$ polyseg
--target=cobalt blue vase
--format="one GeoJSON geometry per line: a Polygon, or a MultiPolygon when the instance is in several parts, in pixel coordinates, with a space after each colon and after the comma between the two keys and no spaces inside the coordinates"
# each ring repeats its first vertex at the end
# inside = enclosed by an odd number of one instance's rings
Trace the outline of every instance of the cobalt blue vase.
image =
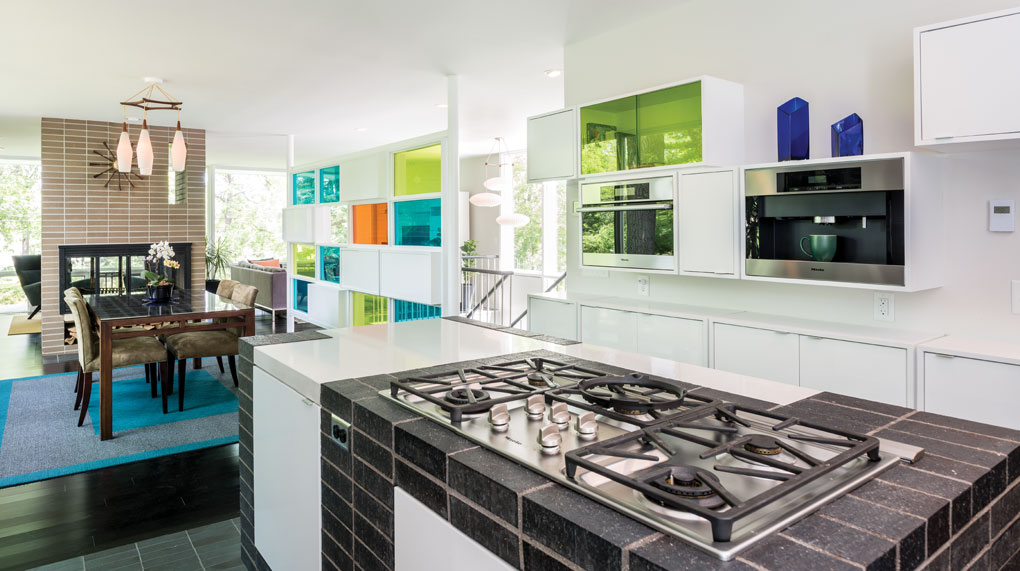
{"type": "Polygon", "coordinates": [[[778,161],[809,159],[809,105],[805,100],[796,97],[791,99],[777,108],[777,125],[778,161]]]}
{"type": "Polygon", "coordinates": [[[854,156],[863,155],[863,120],[855,113],[854,113],[831,125],[831,147],[832,157],[854,156]]]}

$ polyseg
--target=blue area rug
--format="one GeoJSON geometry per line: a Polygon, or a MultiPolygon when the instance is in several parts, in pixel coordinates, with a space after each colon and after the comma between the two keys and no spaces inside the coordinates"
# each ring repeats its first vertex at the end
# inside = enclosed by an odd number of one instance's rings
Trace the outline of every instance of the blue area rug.
{"type": "Polygon", "coordinates": [[[188,370],[183,413],[177,410],[177,392],[168,398],[168,414],[163,415],[160,397],[152,398],[142,366],[115,370],[113,387],[114,439],[103,442],[99,438],[99,382],[93,384],[92,398],[84,425],[77,427],[78,411],[73,410],[76,373],[59,374],[17,379],[0,380],[0,487],[4,487],[182,452],[238,442],[237,401],[229,375],[219,375],[215,369],[188,370]]]}

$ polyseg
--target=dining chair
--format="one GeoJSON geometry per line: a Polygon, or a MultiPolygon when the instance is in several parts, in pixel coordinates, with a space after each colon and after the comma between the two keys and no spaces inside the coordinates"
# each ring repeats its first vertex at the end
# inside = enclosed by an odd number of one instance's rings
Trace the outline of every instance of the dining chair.
{"type": "MultiPolygon", "coordinates": [[[[79,374],[82,380],[75,408],[81,407],[77,426],[82,426],[90,401],[93,373],[100,370],[99,332],[93,323],[86,302],[80,297],[66,296],[65,301],[70,309],[78,334],[77,341],[79,374]]],[[[159,363],[163,379],[168,377],[169,363],[164,360],[166,355],[163,346],[154,337],[135,337],[112,340],[112,368],[118,368],[159,363]]],[[[166,397],[164,392],[164,411],[165,409],[166,397]]]]}
{"type": "MultiPolygon", "coordinates": [[[[227,298],[231,298],[235,286],[240,285],[239,281],[227,279],[228,280],[221,280],[217,286],[216,295],[227,298]]],[[[221,374],[225,372],[222,356],[217,356],[216,359],[221,374]]],[[[201,369],[201,359],[195,359],[195,369],[201,369]]]]}
{"type": "MultiPolygon", "coordinates": [[[[183,411],[187,360],[205,357],[218,357],[227,356],[234,386],[238,386],[235,357],[238,352],[238,341],[243,332],[243,327],[229,329],[181,333],[166,336],[167,362],[171,363],[169,381],[173,383],[173,360],[177,361],[179,411],[183,411]]],[[[259,290],[254,287],[239,283],[234,286],[230,299],[237,304],[252,307],[259,290]]]]}

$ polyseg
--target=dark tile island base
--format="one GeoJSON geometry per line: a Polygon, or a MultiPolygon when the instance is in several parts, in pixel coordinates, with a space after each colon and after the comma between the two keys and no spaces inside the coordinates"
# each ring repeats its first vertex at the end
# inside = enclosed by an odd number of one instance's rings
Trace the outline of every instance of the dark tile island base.
{"type": "MultiPolygon", "coordinates": [[[[432,421],[379,396],[394,378],[450,369],[450,364],[423,370],[332,382],[321,387],[322,569],[386,570],[394,567],[394,486],[400,487],[513,567],[540,570],[583,569],[640,571],[670,569],[808,570],[879,569],[983,570],[1020,569],[1020,432],[827,393],[781,407],[755,400],[753,405],[925,448],[925,457],[913,465],[901,464],[725,563],[674,537],[659,532],[479,446],[432,421]],[[337,446],[328,436],[331,413],[351,423],[350,453],[337,446]]],[[[241,468],[242,556],[248,569],[270,569],[254,547],[251,374],[252,346],[306,340],[311,332],[251,338],[241,344],[241,468]]],[[[707,389],[695,389],[727,401],[746,402],[745,398],[707,389]]],[[[502,356],[472,363],[506,360],[502,356]]]]}

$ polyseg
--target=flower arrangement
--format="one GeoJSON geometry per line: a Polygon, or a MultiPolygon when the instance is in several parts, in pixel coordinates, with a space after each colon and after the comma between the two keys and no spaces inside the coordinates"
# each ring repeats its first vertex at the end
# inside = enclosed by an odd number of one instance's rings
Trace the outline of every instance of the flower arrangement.
{"type": "Polygon", "coordinates": [[[175,253],[168,241],[161,241],[151,245],[147,255],[145,259],[147,263],[148,268],[143,274],[147,281],[147,285],[151,287],[160,286],[171,286],[175,283],[170,270],[174,270],[179,269],[180,263],[174,259],[175,253]]]}

